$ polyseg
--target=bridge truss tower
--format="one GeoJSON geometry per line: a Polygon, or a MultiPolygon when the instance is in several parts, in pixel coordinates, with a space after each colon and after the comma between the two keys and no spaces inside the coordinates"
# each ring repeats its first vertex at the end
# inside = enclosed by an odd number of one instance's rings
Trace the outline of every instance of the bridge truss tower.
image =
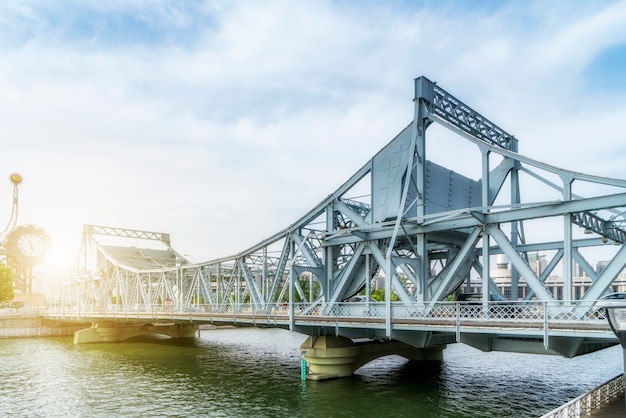
{"type": "MultiPolygon", "coordinates": [[[[376,287],[384,289],[386,312],[386,338],[404,340],[392,327],[392,307],[394,303],[433,305],[474,281],[482,284],[482,300],[575,301],[567,305],[573,310],[605,294],[626,264],[626,231],[622,225],[626,208],[626,181],[578,173],[531,159],[519,153],[517,139],[425,77],[415,79],[414,118],[407,126],[342,185],[290,226],[236,255],[193,264],[172,249],[167,234],[86,225],[82,249],[81,278],[67,288],[65,297],[82,304],[91,303],[103,306],[122,303],[131,306],[171,303],[174,309],[203,304],[222,312],[240,304],[251,304],[259,313],[266,307],[289,302],[306,302],[307,309],[324,315],[344,300],[359,294],[370,295],[376,287]],[[452,162],[436,163],[428,158],[431,142],[426,133],[436,126],[435,136],[445,134],[462,143],[463,156],[455,155],[456,148],[449,148],[447,156],[452,162]],[[156,241],[165,247],[159,252],[107,246],[98,241],[101,235],[156,241]],[[505,257],[510,266],[511,293],[503,293],[493,276],[495,258],[505,257]],[[572,294],[575,265],[590,281],[584,295],[577,298],[572,294]],[[560,269],[564,284],[562,294],[554,294],[545,282],[560,269]],[[594,254],[609,262],[600,273],[591,266],[594,254]],[[538,270],[530,261],[534,253],[547,257],[546,265],[538,270]],[[468,161],[476,166],[476,176],[457,173],[468,161]],[[476,155],[465,154],[468,146],[476,155]]],[[[309,334],[319,331],[298,328],[292,323],[292,329],[309,334]]]]}

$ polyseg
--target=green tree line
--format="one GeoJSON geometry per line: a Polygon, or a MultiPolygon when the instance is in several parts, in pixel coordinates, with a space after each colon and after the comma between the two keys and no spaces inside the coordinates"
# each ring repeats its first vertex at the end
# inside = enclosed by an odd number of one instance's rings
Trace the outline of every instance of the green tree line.
{"type": "Polygon", "coordinates": [[[13,284],[14,275],[13,270],[3,263],[0,263],[0,303],[12,300],[14,297],[14,282],[13,284]]]}

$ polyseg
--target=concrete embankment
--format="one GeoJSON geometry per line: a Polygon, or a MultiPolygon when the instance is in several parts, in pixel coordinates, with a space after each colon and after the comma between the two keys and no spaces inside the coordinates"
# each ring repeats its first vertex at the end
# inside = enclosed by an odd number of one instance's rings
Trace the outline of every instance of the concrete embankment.
{"type": "Polygon", "coordinates": [[[76,331],[91,326],[88,324],[64,323],[60,321],[55,321],[45,320],[41,315],[40,317],[38,308],[22,308],[18,309],[0,309],[0,338],[48,337],[51,336],[71,336],[76,331]]]}

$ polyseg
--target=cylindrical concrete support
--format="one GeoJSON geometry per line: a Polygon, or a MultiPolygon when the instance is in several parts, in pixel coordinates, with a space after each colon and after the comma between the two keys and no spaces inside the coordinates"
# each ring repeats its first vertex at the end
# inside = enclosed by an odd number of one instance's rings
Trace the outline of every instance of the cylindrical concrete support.
{"type": "Polygon", "coordinates": [[[301,346],[305,359],[309,364],[309,373],[307,378],[314,380],[321,380],[334,378],[351,376],[353,372],[353,366],[359,353],[359,348],[355,346],[352,340],[344,337],[326,336],[320,336],[318,337],[309,337],[301,346]]]}
{"type": "Polygon", "coordinates": [[[120,341],[121,328],[113,323],[111,322],[96,322],[98,323],[93,323],[91,327],[83,330],[76,331],[74,335],[74,343],[77,344],[99,342],[115,342],[120,341]]]}
{"type": "Polygon", "coordinates": [[[388,355],[399,355],[414,361],[438,362],[443,359],[443,346],[423,348],[419,348],[397,341],[374,341],[355,343],[349,338],[338,336],[311,336],[300,346],[305,359],[309,364],[309,373],[306,378],[313,380],[321,380],[349,376],[360,367],[377,358],[388,355]]]}
{"type": "Polygon", "coordinates": [[[157,334],[169,336],[173,338],[194,338],[198,330],[198,325],[194,324],[134,324],[132,325],[110,321],[103,321],[92,324],[92,327],[75,332],[74,341],[75,344],[98,342],[116,342],[143,335],[157,334]]]}

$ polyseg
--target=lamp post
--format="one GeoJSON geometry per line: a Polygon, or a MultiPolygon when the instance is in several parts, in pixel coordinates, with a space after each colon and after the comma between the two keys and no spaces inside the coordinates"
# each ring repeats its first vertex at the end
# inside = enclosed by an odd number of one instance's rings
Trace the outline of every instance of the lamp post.
{"type": "Polygon", "coordinates": [[[601,299],[596,306],[604,308],[610,327],[618,339],[623,351],[624,371],[624,379],[626,379],[626,293],[617,293],[601,299]]]}

